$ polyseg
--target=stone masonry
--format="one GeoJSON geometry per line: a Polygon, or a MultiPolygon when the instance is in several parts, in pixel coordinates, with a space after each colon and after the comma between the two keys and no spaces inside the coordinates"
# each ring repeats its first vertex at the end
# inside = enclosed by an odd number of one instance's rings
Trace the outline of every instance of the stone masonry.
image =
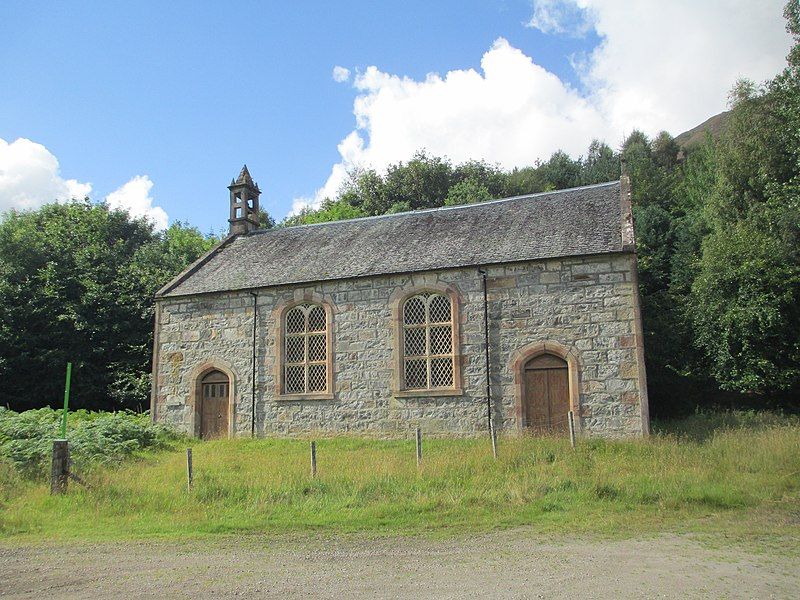
{"type": "MultiPolygon", "coordinates": [[[[154,368],[153,418],[196,435],[200,429],[191,387],[202,369],[212,365],[231,373],[232,434],[250,436],[253,398],[252,371],[254,296],[256,301],[255,432],[261,436],[348,432],[384,436],[405,436],[418,425],[428,434],[473,435],[487,431],[483,287],[477,267],[443,269],[409,274],[383,275],[162,298],[158,299],[154,368]],[[463,391],[461,396],[399,397],[393,396],[394,354],[399,351],[393,325],[391,300],[399,291],[449,285],[459,294],[460,363],[463,391]],[[276,398],[277,306],[312,295],[332,306],[333,400],[289,400],[276,398]]],[[[582,435],[637,436],[648,432],[636,283],[636,255],[630,251],[593,255],[515,262],[487,266],[491,385],[495,422],[505,430],[519,431],[518,396],[513,365],[515,353],[531,344],[554,343],[569,351],[577,366],[579,431],[582,435]]]]}

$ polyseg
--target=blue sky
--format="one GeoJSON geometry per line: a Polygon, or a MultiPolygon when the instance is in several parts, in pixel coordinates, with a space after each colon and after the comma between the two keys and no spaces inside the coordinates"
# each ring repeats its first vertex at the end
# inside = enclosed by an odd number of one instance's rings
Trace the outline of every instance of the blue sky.
{"type": "Polygon", "coordinates": [[[615,144],[635,126],[652,133],[663,127],[676,133],[723,109],[725,93],[739,74],[762,80],[780,68],[788,43],[780,16],[780,2],[733,2],[744,15],[725,29],[705,30],[699,48],[737,48],[745,32],[745,48],[715,59],[699,56],[696,65],[650,44],[686,31],[681,19],[704,19],[704,9],[686,1],[678,12],[653,2],[651,11],[626,10],[625,3],[598,0],[496,1],[341,3],[321,2],[4,2],[0,7],[0,207],[36,207],[52,195],[86,191],[97,200],[110,196],[134,212],[159,207],[173,220],[189,221],[204,230],[226,228],[227,185],[245,161],[263,190],[262,205],[279,218],[303,204],[314,204],[337,189],[344,171],[359,163],[382,168],[422,148],[460,160],[479,157],[506,167],[528,164],[560,147],[577,156],[594,136],[615,144]],[[671,101],[663,91],[679,79],[691,86],[693,77],[706,82],[693,102],[671,101]],[[331,73],[337,65],[351,73],[345,81],[336,82],[331,73]],[[662,72],[656,78],[644,64],[662,72]]]}

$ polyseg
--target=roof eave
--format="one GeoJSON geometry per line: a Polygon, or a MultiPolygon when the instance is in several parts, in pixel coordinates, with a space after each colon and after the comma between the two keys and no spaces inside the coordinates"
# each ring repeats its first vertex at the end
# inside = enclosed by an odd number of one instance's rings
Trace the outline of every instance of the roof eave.
{"type": "Polygon", "coordinates": [[[175,299],[216,294],[235,293],[276,288],[298,286],[305,286],[318,283],[325,283],[355,279],[393,276],[428,272],[432,270],[449,270],[478,268],[494,266],[505,264],[514,264],[571,258],[600,256],[612,254],[626,254],[635,253],[635,248],[628,246],[622,246],[615,249],[592,253],[572,254],[513,260],[494,261],[453,265],[448,266],[437,269],[401,270],[350,276],[335,277],[324,279],[301,280],[271,284],[264,284],[249,286],[235,287],[223,289],[198,291],[170,294],[161,297],[165,299],[175,299]]]}

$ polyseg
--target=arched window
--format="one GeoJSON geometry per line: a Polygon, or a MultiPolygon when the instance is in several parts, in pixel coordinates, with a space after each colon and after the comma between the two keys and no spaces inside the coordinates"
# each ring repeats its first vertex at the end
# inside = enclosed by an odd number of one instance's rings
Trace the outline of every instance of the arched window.
{"type": "Polygon", "coordinates": [[[453,315],[454,312],[451,299],[443,294],[424,292],[412,296],[406,299],[402,306],[402,339],[404,390],[422,390],[451,389],[455,388],[455,363],[453,315]]]}
{"type": "Polygon", "coordinates": [[[282,325],[284,333],[283,363],[283,393],[289,395],[328,393],[330,385],[329,376],[330,354],[328,330],[329,326],[327,313],[323,305],[307,303],[298,305],[285,312],[282,325]]]}

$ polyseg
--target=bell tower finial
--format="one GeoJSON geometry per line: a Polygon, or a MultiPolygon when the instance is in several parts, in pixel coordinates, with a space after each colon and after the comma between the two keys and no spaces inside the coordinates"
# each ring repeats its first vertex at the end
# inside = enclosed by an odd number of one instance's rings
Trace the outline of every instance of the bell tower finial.
{"type": "Polygon", "coordinates": [[[258,228],[259,202],[260,190],[252,178],[246,165],[244,165],[237,179],[228,186],[230,193],[230,215],[229,220],[230,226],[229,235],[235,235],[247,234],[258,228]]]}

